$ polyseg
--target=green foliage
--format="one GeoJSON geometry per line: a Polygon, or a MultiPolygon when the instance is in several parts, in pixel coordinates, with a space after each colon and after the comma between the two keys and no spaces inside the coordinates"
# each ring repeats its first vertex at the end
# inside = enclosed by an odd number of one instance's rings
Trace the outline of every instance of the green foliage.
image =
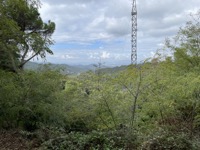
{"type": "Polygon", "coordinates": [[[200,22],[199,18],[200,14],[200,11],[198,11],[197,14],[193,14],[193,20],[186,23],[185,27],[181,28],[179,32],[173,42],[174,42],[173,45],[171,41],[168,41],[167,43],[167,47],[173,51],[174,58],[177,69],[182,72],[192,71],[199,71],[200,59],[200,44],[199,46],[200,41],[199,37],[200,31],[200,22]]]}
{"type": "MultiPolygon", "coordinates": [[[[19,43],[16,41],[19,41],[22,34],[20,31],[20,29],[15,21],[8,18],[3,15],[1,15],[0,18],[0,55],[0,69],[8,70],[10,71],[14,71],[15,67],[19,64],[19,61],[17,60],[19,57],[19,51],[16,47],[16,45],[19,43]]],[[[0,10],[2,10],[1,8],[0,6],[0,10]]]]}
{"type": "Polygon", "coordinates": [[[59,97],[57,93],[60,92],[60,81],[61,75],[55,72],[40,72],[42,73],[29,72],[19,75],[2,71],[1,70],[0,83],[0,104],[1,108],[0,119],[0,126],[5,128],[18,127],[22,127],[28,130],[33,130],[39,127],[43,124],[51,124],[60,125],[64,123],[63,121],[65,117],[62,113],[62,107],[63,101],[57,98],[59,97]]]}
{"type": "Polygon", "coordinates": [[[50,140],[43,143],[42,149],[50,149],[54,150],[57,149],[61,149],[78,150],[76,149],[85,150],[104,149],[110,149],[114,150],[125,149],[136,149],[138,146],[136,135],[132,134],[131,135],[128,133],[124,131],[100,132],[102,131],[94,131],[87,134],[86,134],[78,132],[72,132],[63,136],[54,139],[50,139],[50,140]],[[131,136],[131,140],[128,136],[127,135],[131,136]]]}
{"type": "Polygon", "coordinates": [[[144,150],[163,150],[161,149],[168,150],[198,150],[200,148],[197,144],[193,144],[196,143],[190,139],[189,136],[183,133],[176,134],[168,132],[161,131],[159,132],[154,132],[153,135],[148,138],[148,140],[144,141],[141,146],[141,149],[144,150]]]}
{"type": "Polygon", "coordinates": [[[50,21],[47,23],[43,22],[38,11],[39,1],[35,0],[1,0],[0,3],[0,47],[1,45],[0,54],[0,68],[6,70],[10,70],[16,72],[23,68],[24,65],[33,58],[38,56],[42,58],[46,58],[46,53],[53,54],[53,52],[48,47],[53,44],[51,37],[55,29],[55,23],[50,21]]]}

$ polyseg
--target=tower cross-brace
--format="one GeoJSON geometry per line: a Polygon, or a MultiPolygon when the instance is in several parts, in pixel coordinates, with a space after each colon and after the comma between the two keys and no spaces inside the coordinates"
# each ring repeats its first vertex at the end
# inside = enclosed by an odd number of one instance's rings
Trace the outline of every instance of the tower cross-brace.
{"type": "Polygon", "coordinates": [[[133,0],[132,9],[131,16],[132,14],[132,25],[131,40],[131,63],[133,64],[137,64],[137,13],[136,0],[133,0]]]}

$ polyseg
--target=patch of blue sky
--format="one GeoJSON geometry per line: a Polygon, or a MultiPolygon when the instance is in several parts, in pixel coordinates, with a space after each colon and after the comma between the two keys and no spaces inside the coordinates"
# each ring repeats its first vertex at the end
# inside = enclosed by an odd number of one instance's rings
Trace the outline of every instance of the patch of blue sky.
{"type": "Polygon", "coordinates": [[[50,47],[53,49],[87,49],[89,50],[96,49],[112,45],[123,46],[125,44],[123,40],[119,39],[115,39],[117,40],[108,41],[104,40],[97,40],[85,42],[78,42],[80,41],[73,42],[57,43],[56,43],[50,47]]]}

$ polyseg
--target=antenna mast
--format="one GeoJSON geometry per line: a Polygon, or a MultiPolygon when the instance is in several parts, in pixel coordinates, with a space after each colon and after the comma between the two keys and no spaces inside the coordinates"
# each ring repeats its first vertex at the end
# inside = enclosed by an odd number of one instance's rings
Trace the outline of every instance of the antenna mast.
{"type": "Polygon", "coordinates": [[[131,37],[131,63],[133,64],[137,64],[137,13],[136,0],[133,0],[132,9],[131,16],[132,14],[132,30],[131,34],[132,32],[131,37]]]}

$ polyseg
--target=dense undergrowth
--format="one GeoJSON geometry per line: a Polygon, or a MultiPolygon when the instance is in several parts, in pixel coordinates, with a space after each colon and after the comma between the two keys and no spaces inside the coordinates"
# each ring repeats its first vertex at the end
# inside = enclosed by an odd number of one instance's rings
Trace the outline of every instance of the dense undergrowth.
{"type": "Polygon", "coordinates": [[[41,149],[109,149],[142,149],[146,150],[163,149],[199,149],[199,145],[200,139],[198,134],[200,126],[199,115],[200,117],[200,107],[199,103],[200,97],[200,78],[199,71],[194,70],[184,73],[177,71],[175,63],[164,61],[156,64],[148,63],[141,65],[138,69],[133,66],[129,66],[126,70],[112,74],[101,73],[101,69],[94,72],[88,72],[75,77],[64,76],[56,72],[48,70],[37,72],[25,72],[18,74],[2,71],[0,71],[0,103],[1,107],[0,120],[0,125],[1,129],[16,129],[24,131],[25,138],[30,138],[32,134],[39,139],[41,149]]]}

